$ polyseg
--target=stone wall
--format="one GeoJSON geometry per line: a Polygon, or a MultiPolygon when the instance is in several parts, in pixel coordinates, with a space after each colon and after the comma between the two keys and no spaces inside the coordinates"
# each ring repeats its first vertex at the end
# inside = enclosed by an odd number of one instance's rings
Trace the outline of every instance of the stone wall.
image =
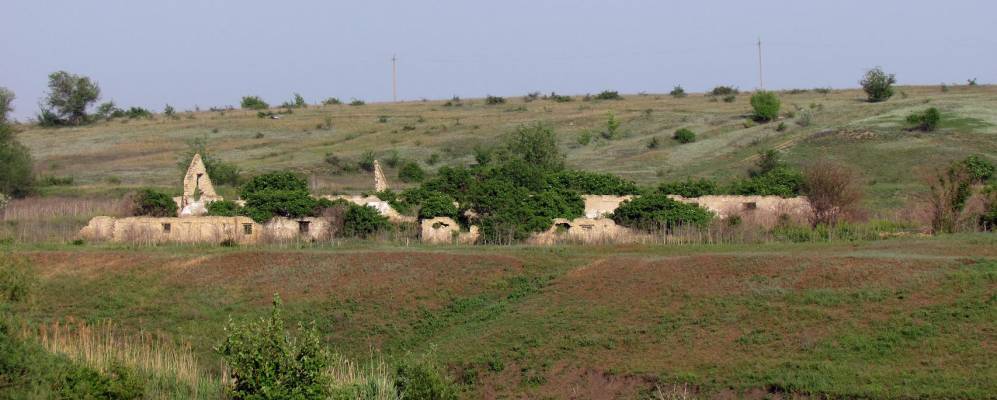
{"type": "Polygon", "coordinates": [[[600,218],[608,214],[612,214],[619,206],[622,202],[634,198],[630,195],[625,196],[603,195],[582,195],[585,205],[585,218],[595,219],[600,218]]]}
{"type": "Polygon", "coordinates": [[[777,196],[750,196],[716,195],[704,196],[693,198],[687,198],[676,195],[668,195],[672,199],[686,203],[698,205],[714,213],[720,218],[726,218],[736,216],[747,222],[767,227],[771,227],[778,223],[780,218],[788,218],[797,222],[805,222],[810,211],[809,200],[805,197],[784,198],[777,196]]]}
{"type": "Polygon", "coordinates": [[[95,217],[80,232],[80,237],[86,240],[137,243],[219,243],[230,241],[240,244],[249,244],[290,241],[294,240],[327,241],[332,237],[331,226],[325,219],[312,217],[295,219],[275,218],[263,225],[257,223],[247,217],[211,217],[203,216],[179,218],[133,217],[126,218],[95,217]]]}
{"type": "Polygon", "coordinates": [[[327,195],[322,197],[331,200],[337,200],[341,199],[358,205],[369,206],[377,209],[380,214],[388,218],[388,220],[394,223],[413,223],[418,222],[417,218],[400,214],[387,202],[375,196],[347,195],[327,195]]]}
{"type": "Polygon", "coordinates": [[[437,217],[430,219],[425,219],[421,221],[421,238],[422,242],[434,244],[452,244],[456,243],[463,244],[471,244],[477,241],[480,234],[478,226],[471,226],[468,232],[461,232],[459,223],[448,217],[437,217]]]}
{"type": "Polygon", "coordinates": [[[572,220],[561,218],[555,218],[550,230],[532,235],[528,242],[537,245],[549,245],[559,243],[583,243],[587,244],[610,243],[627,243],[636,240],[638,235],[630,229],[617,225],[612,219],[604,218],[584,218],[580,217],[572,220]]]}

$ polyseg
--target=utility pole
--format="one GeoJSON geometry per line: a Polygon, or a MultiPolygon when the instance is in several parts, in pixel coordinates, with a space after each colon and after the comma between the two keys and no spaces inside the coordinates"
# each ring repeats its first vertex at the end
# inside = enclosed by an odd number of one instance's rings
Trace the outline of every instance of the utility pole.
{"type": "Polygon", "coordinates": [[[759,74],[759,89],[764,90],[763,80],[762,67],[762,43],[759,36],[757,44],[758,46],[758,52],[759,74]]]}
{"type": "Polygon", "coordinates": [[[392,62],[392,94],[393,102],[397,102],[397,87],[396,64],[397,59],[395,55],[393,55],[391,60],[392,62]]]}

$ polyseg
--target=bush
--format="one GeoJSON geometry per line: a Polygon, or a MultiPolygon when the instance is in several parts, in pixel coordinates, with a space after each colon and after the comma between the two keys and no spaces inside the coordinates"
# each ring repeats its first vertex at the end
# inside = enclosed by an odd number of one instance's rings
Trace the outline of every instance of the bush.
{"type": "Polygon", "coordinates": [[[531,125],[523,125],[519,127],[506,139],[505,147],[511,157],[521,159],[532,165],[537,166],[545,170],[554,171],[563,169],[564,163],[564,156],[559,150],[553,129],[547,125],[538,123],[531,125]]]}
{"type": "Polygon", "coordinates": [[[554,92],[551,92],[550,95],[546,96],[545,95],[545,99],[549,99],[555,102],[561,103],[570,102],[574,99],[570,96],[564,95],[559,95],[554,92]]]}
{"type": "Polygon", "coordinates": [[[420,360],[407,359],[398,365],[395,372],[396,378],[395,382],[396,394],[399,398],[409,399],[454,400],[458,399],[458,391],[456,387],[440,370],[437,366],[424,358],[420,360]]]}
{"type": "Polygon", "coordinates": [[[177,217],[177,206],[172,197],[164,193],[150,189],[145,189],[136,195],[134,201],[135,203],[134,214],[138,216],[165,217],[177,217]]]}
{"type": "Polygon", "coordinates": [[[913,125],[912,129],[927,132],[934,131],[937,127],[941,119],[941,115],[938,109],[934,107],[931,107],[924,111],[910,114],[906,119],[907,123],[913,125]]]}
{"type": "Polygon", "coordinates": [[[129,119],[144,118],[152,118],[154,114],[150,111],[141,107],[130,107],[126,112],[125,110],[125,114],[129,119]]]}
{"type": "Polygon", "coordinates": [[[686,128],[681,128],[676,130],[673,135],[673,139],[683,144],[694,142],[696,139],[696,134],[692,131],[686,128]]]}
{"type": "Polygon", "coordinates": [[[797,124],[802,127],[806,127],[812,124],[814,117],[814,112],[810,109],[801,109],[799,112],[798,117],[796,121],[797,124]]]}
{"type": "Polygon", "coordinates": [[[454,199],[448,195],[438,192],[429,192],[421,202],[418,217],[421,219],[426,219],[438,217],[447,217],[457,220],[459,211],[454,204],[454,199]]]}
{"type": "Polygon", "coordinates": [[[485,104],[488,105],[497,105],[506,103],[505,98],[497,96],[487,95],[485,100],[485,104]]]}
{"type": "Polygon", "coordinates": [[[171,118],[175,118],[176,117],[176,113],[174,107],[168,104],[166,104],[166,105],[163,112],[164,116],[171,118]]]}
{"type": "Polygon", "coordinates": [[[991,179],[997,171],[997,167],[982,156],[978,155],[972,155],[961,161],[970,177],[975,183],[982,183],[991,179]]]}
{"type": "Polygon", "coordinates": [[[366,238],[385,230],[390,227],[390,222],[373,207],[351,204],[348,209],[344,217],[344,223],[343,234],[349,237],[353,237],[366,238]]]}
{"type": "Polygon", "coordinates": [[[663,229],[669,232],[676,227],[684,225],[692,225],[705,226],[711,219],[713,214],[697,206],[676,201],[669,198],[664,193],[650,193],[621,203],[612,216],[613,220],[618,224],[632,228],[646,230],[658,230],[663,229]]]}
{"type": "Polygon", "coordinates": [[[759,121],[769,121],[777,119],[781,103],[776,93],[767,91],[758,91],[752,95],[750,102],[754,112],[754,118],[759,121]]]}
{"type": "Polygon", "coordinates": [[[335,97],[329,97],[322,101],[323,106],[324,105],[338,105],[343,103],[337,98],[335,97]]]}
{"type": "Polygon", "coordinates": [[[623,100],[623,97],[616,91],[610,91],[606,90],[601,92],[597,94],[594,98],[598,100],[623,100]]]}
{"type": "Polygon", "coordinates": [[[727,103],[732,103],[736,101],[736,95],[732,94],[731,94],[723,97],[723,101],[727,103]]]}
{"type": "Polygon", "coordinates": [[[258,96],[244,96],[241,101],[241,108],[245,109],[256,110],[263,110],[269,108],[269,104],[264,101],[258,96]]]}
{"type": "Polygon", "coordinates": [[[25,259],[5,254],[0,256],[0,298],[1,302],[17,303],[26,300],[37,285],[38,280],[29,262],[25,259]]]}
{"type": "Polygon", "coordinates": [[[363,100],[358,99],[354,99],[348,104],[351,106],[362,106],[366,104],[363,100]]]}
{"type": "Polygon", "coordinates": [[[894,93],[892,86],[896,82],[895,75],[885,73],[879,66],[868,71],[860,83],[864,90],[867,94],[869,102],[880,102],[889,99],[894,93]]]}
{"type": "Polygon", "coordinates": [[[661,142],[659,138],[655,136],[650,139],[647,145],[648,150],[649,149],[656,149],[661,146],[661,142]]]}
{"type": "Polygon", "coordinates": [[[614,117],[616,116],[612,113],[609,113],[607,119],[606,126],[606,130],[602,132],[602,137],[608,140],[612,140],[617,136],[618,130],[621,124],[619,120],[614,117]]]}
{"type": "Polygon", "coordinates": [[[419,164],[413,161],[409,161],[403,163],[398,172],[398,178],[403,182],[410,183],[423,181],[426,175],[424,170],[419,165],[419,164]]]}
{"type": "Polygon", "coordinates": [[[842,165],[825,161],[820,161],[807,167],[804,172],[804,192],[809,200],[811,211],[810,222],[815,227],[819,225],[834,226],[844,217],[855,210],[861,200],[862,194],[857,185],[858,179],[855,173],[850,169],[842,165]]]}
{"type": "Polygon", "coordinates": [[[0,193],[18,198],[31,194],[34,190],[35,182],[33,168],[33,161],[29,149],[16,140],[10,127],[5,124],[0,123],[0,193]]]}
{"type": "Polygon", "coordinates": [[[225,330],[226,338],[215,350],[227,363],[235,382],[231,396],[240,399],[324,399],[326,395],[326,379],[323,371],[328,361],[328,356],[322,346],[321,337],[313,323],[310,327],[299,325],[300,337],[294,338],[285,328],[285,323],[281,314],[281,304],[279,296],[275,294],[270,316],[259,320],[238,324],[231,321],[225,330]]]}
{"type": "Polygon", "coordinates": [[[679,85],[674,87],[672,91],[669,93],[672,97],[677,98],[682,98],[687,96],[687,95],[684,89],[681,85],[679,85]]]}
{"type": "Polygon", "coordinates": [[[376,159],[375,152],[368,150],[361,154],[360,160],[358,162],[358,168],[368,172],[373,172],[376,159]]]}
{"type": "Polygon", "coordinates": [[[689,178],[688,180],[668,183],[662,183],[658,188],[658,192],[664,194],[670,194],[679,195],[685,197],[699,197],[709,195],[715,195],[720,194],[719,187],[715,181],[703,178],[696,180],[689,178]]]}
{"type": "Polygon", "coordinates": [[[636,194],[640,193],[640,188],[632,181],[627,180],[611,174],[599,173],[576,170],[568,170],[555,173],[551,176],[549,185],[553,187],[575,191],[583,194],[606,195],[621,195],[636,194]]]}
{"type": "Polygon", "coordinates": [[[228,200],[222,200],[218,201],[213,201],[207,205],[207,215],[211,216],[234,217],[242,214],[242,208],[235,202],[228,200]]]}
{"type": "Polygon", "coordinates": [[[280,171],[256,176],[244,185],[240,194],[245,203],[243,214],[260,223],[268,221],[275,216],[294,218],[314,215],[318,205],[318,201],[310,196],[305,180],[290,172],[280,171]]]}
{"type": "Polygon", "coordinates": [[[14,92],[5,87],[0,87],[0,124],[6,124],[8,119],[8,114],[13,110],[12,103],[16,97],[14,92]]]}
{"type": "Polygon", "coordinates": [[[735,95],[739,94],[739,90],[737,88],[729,86],[715,86],[707,95],[716,96],[724,96],[735,95]]]}
{"type": "Polygon", "coordinates": [[[727,192],[736,195],[754,195],[769,196],[792,197],[799,195],[803,187],[804,177],[800,172],[787,166],[780,166],[765,173],[757,174],[750,178],[733,182],[727,192]]]}

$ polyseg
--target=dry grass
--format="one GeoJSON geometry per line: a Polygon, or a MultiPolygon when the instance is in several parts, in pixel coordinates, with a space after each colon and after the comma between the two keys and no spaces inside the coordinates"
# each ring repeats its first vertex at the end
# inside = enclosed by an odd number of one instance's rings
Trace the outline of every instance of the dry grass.
{"type": "Polygon", "coordinates": [[[66,323],[55,322],[32,331],[26,327],[21,330],[24,338],[34,338],[50,352],[62,354],[86,366],[105,373],[115,364],[141,373],[147,379],[147,396],[151,390],[156,398],[162,397],[217,398],[221,392],[221,379],[211,376],[199,366],[197,359],[189,345],[176,345],[158,336],[145,332],[133,335],[119,335],[114,324],[108,321],[92,325],[79,321],[71,320],[66,323]],[[161,393],[180,389],[181,393],[161,393]]]}
{"type": "Polygon", "coordinates": [[[391,370],[391,366],[380,357],[371,356],[367,364],[362,366],[355,362],[341,355],[333,355],[329,366],[325,371],[325,376],[329,381],[330,391],[336,394],[335,398],[339,399],[374,400],[396,400],[400,399],[396,391],[394,378],[391,370]]]}
{"type": "Polygon", "coordinates": [[[0,239],[9,238],[19,242],[64,242],[74,239],[80,230],[91,218],[102,215],[119,217],[131,214],[131,202],[127,199],[50,197],[31,197],[27,198],[12,200],[7,207],[0,209],[0,239]]]}

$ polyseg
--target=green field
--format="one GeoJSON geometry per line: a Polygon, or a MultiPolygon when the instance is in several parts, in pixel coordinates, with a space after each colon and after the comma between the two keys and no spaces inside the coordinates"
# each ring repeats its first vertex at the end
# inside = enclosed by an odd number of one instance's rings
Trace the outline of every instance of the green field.
{"type": "MultiPolygon", "coordinates": [[[[179,112],[177,120],[158,115],[153,119],[119,119],[76,128],[42,129],[22,125],[19,139],[33,151],[41,176],[74,177],[74,185],[44,188],[43,194],[102,196],[151,185],[178,191],[181,170],[176,164],[189,139],[205,136],[214,155],[237,165],[247,174],[279,169],[292,169],[309,175],[314,191],[321,193],[372,191],[370,175],[334,173],[324,160],[329,153],[353,162],[368,150],[384,160],[396,152],[400,158],[418,161],[431,170],[443,165],[472,164],[474,146],[489,146],[521,124],[544,122],[554,127],[570,167],[616,174],[649,185],[662,181],[707,176],[726,182],[744,174],[760,150],[775,148],[784,151],[787,162],[800,165],[821,157],[846,163],[861,171],[867,186],[867,207],[878,213],[903,207],[908,198],[921,189],[919,170],[978,153],[997,162],[997,86],[951,86],[948,91],[926,87],[899,87],[894,98],[882,103],[867,103],[861,90],[781,92],[783,118],[773,123],[745,125],[750,116],[749,94],[741,93],[732,104],[697,93],[681,99],[662,94],[630,95],[621,100],[585,100],[579,95],[569,102],[508,98],[504,104],[486,105],[483,99],[466,99],[449,106],[443,101],[350,105],[313,106],[276,119],[257,118],[256,111],[179,112]],[[928,107],[938,107],[944,115],[939,130],[929,133],[906,131],[905,116],[928,107]],[[672,132],[685,126],[699,135],[695,143],[681,145],[671,139],[672,132]],[[622,123],[615,139],[602,138],[610,113],[622,123]],[[813,112],[812,124],[801,126],[803,109],[813,112]],[[662,143],[656,149],[647,148],[654,136],[662,143]],[[578,138],[590,134],[591,142],[582,146],[578,138]],[[440,162],[426,165],[434,153],[440,162]],[[786,129],[777,131],[780,121],[786,129]]],[[[394,170],[389,167],[388,178],[398,185],[394,170]]]]}
{"type": "Polygon", "coordinates": [[[315,320],[325,343],[336,352],[361,360],[374,356],[395,359],[411,354],[433,354],[461,386],[465,398],[784,398],[794,395],[834,398],[992,398],[997,391],[997,303],[997,237],[986,233],[922,239],[901,239],[873,242],[709,246],[531,247],[404,247],[372,244],[238,249],[210,247],[20,246],[8,250],[31,261],[40,282],[31,299],[12,310],[34,325],[73,318],[93,323],[112,319],[124,332],[153,332],[181,343],[190,342],[204,369],[218,372],[218,356],[210,350],[222,339],[225,321],[265,315],[274,292],[282,295],[290,322],[315,320]]]}

